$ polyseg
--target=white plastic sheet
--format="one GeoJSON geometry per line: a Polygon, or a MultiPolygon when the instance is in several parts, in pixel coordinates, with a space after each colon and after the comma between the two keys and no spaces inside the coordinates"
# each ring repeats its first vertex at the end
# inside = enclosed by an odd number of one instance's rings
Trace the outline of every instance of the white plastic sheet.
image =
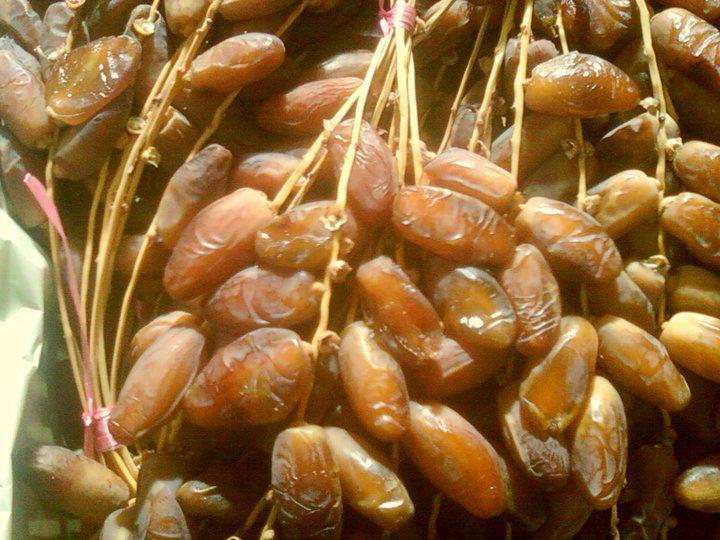
{"type": "Polygon", "coordinates": [[[33,241],[10,217],[5,210],[5,201],[0,189],[0,540],[11,539],[13,483],[11,454],[20,428],[20,422],[32,375],[37,370],[43,346],[43,325],[49,290],[49,272],[47,262],[41,250],[33,241]]]}

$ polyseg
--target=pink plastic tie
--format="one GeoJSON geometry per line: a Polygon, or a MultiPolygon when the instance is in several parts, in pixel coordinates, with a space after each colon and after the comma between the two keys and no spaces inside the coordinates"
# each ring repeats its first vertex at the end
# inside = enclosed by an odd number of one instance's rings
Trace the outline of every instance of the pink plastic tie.
{"type": "Polygon", "coordinates": [[[71,299],[77,322],[80,335],[80,342],[83,365],[83,386],[87,400],[87,405],[81,416],[84,428],[84,453],[89,457],[94,458],[96,451],[105,452],[121,447],[113,437],[109,430],[108,423],[110,412],[110,408],[96,408],[94,389],[92,378],[93,371],[93,360],[91,356],[85,318],[81,305],[78,284],[78,278],[73,265],[70,247],[58,210],[41,181],[29,173],[26,173],[23,182],[35,199],[61,240],[65,265],[65,279],[71,299]]]}
{"type": "Polygon", "coordinates": [[[416,9],[412,4],[402,3],[402,9],[398,9],[397,3],[387,10],[384,7],[384,0],[378,0],[379,9],[378,14],[379,25],[384,35],[387,35],[393,27],[401,27],[409,31],[414,29],[417,17],[416,9]]]}

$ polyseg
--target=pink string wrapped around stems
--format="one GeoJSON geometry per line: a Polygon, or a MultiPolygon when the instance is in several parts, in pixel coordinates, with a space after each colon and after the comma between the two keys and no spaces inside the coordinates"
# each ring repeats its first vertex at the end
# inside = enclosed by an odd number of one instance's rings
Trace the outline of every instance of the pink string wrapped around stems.
{"type": "Polygon", "coordinates": [[[79,331],[82,361],[82,374],[83,386],[87,401],[86,406],[81,416],[84,429],[84,443],[83,448],[85,455],[91,458],[95,458],[96,452],[107,452],[121,447],[110,433],[108,425],[110,408],[97,407],[92,378],[94,367],[88,339],[85,316],[81,307],[78,279],[72,262],[70,246],[57,208],[40,180],[28,172],[22,180],[37,202],[53,228],[60,237],[65,261],[65,278],[75,314],[79,331]]]}
{"type": "Polygon", "coordinates": [[[397,3],[389,9],[385,9],[384,4],[384,0],[378,0],[378,19],[383,35],[387,35],[392,27],[402,27],[409,31],[415,27],[417,16],[416,8],[413,5],[405,3],[402,4],[402,9],[398,9],[397,3]]]}

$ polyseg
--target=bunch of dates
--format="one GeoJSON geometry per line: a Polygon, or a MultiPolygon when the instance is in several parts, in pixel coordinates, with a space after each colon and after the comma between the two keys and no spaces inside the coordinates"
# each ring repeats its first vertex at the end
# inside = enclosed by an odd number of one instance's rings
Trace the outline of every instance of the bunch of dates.
{"type": "Polygon", "coordinates": [[[114,257],[113,291],[120,299],[129,279],[139,278],[132,308],[133,338],[124,344],[117,395],[107,425],[113,439],[136,454],[137,486],[130,486],[111,465],[58,446],[29,447],[17,455],[18,466],[47,505],[80,518],[86,536],[101,538],[537,538],[700,538],[720,535],[720,409],[720,145],[720,4],[714,0],[652,1],[650,21],[643,21],[635,0],[535,0],[527,60],[515,26],[505,47],[498,77],[489,68],[506,6],[504,0],[417,2],[419,17],[442,16],[413,52],[423,174],[399,168],[400,140],[392,122],[395,95],[378,117],[372,113],[385,81],[372,81],[365,115],[327,123],[361,87],[380,36],[374,2],[355,0],[221,0],[208,21],[209,0],[87,0],[85,4],[31,0],[0,0],[0,162],[4,194],[16,219],[42,238],[46,217],[22,183],[26,173],[54,179],[56,201],[78,260],[82,260],[90,218],[98,190],[118,189],[109,182],[131,135],[143,132],[146,108],[169,99],[157,130],[114,257]],[[213,25],[167,95],[157,85],[186,43],[206,24],[213,25]],[[487,29],[479,61],[456,108],[451,105],[480,27],[487,29]],[[328,129],[310,172],[288,183],[319,135],[328,129]],[[519,148],[513,134],[514,102],[524,108],[519,148]],[[516,73],[528,63],[521,101],[514,94],[516,73]],[[486,94],[492,96],[490,117],[476,117],[486,94]],[[571,52],[564,53],[557,31],[558,13],[571,52]],[[149,229],[151,243],[141,266],[135,263],[149,229]],[[353,164],[346,182],[339,182],[349,154],[353,164]],[[337,190],[347,188],[347,204],[337,205],[337,190]],[[216,112],[233,92],[236,96],[222,116],[216,112]],[[449,144],[438,152],[447,122],[449,144]],[[649,66],[659,63],[660,85],[649,66]]]}

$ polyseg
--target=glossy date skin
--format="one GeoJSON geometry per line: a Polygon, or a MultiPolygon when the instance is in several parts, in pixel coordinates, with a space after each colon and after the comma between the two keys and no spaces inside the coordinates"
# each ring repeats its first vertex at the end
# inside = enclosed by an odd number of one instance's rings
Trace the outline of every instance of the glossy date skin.
{"type": "Polygon", "coordinates": [[[441,320],[429,301],[399,266],[387,257],[382,256],[361,265],[358,269],[356,278],[362,303],[370,321],[370,325],[377,333],[379,338],[393,351],[397,353],[398,360],[417,365],[422,366],[426,360],[437,356],[443,339],[441,320]]]}
{"type": "Polygon", "coordinates": [[[588,118],[604,114],[626,111],[637,105],[641,96],[637,85],[621,70],[609,62],[597,56],[576,52],[572,52],[554,58],[535,67],[532,71],[526,90],[525,100],[527,108],[539,113],[580,118],[588,118]]]}
{"type": "Polygon", "coordinates": [[[673,163],[674,170],[688,188],[720,203],[720,147],[701,141],[690,141],[685,143],[677,150],[673,163]]]}
{"type": "Polygon", "coordinates": [[[616,278],[622,270],[622,259],[613,241],[594,218],[568,204],[541,197],[534,197],[525,204],[515,221],[519,238],[535,245],[544,255],[555,272],[564,279],[600,283],[605,283],[616,278]]]}
{"type": "Polygon", "coordinates": [[[179,238],[166,267],[163,280],[166,291],[174,298],[189,298],[200,294],[221,283],[239,269],[252,263],[255,258],[254,245],[257,230],[270,221],[274,213],[265,194],[249,188],[241,188],[207,206],[195,216],[185,228],[179,238]]]}
{"type": "Polygon", "coordinates": [[[513,230],[507,222],[489,206],[479,200],[442,188],[427,186],[410,186],[400,190],[394,201],[392,220],[396,232],[405,239],[437,255],[462,263],[500,265],[506,262],[512,255],[515,243],[513,230]]]}
{"type": "Polygon", "coordinates": [[[166,420],[176,409],[193,380],[205,355],[205,338],[195,327],[175,326],[167,329],[138,357],[122,387],[117,402],[110,415],[110,430],[118,441],[124,444],[129,444],[166,420]]]}
{"type": "Polygon", "coordinates": [[[625,480],[628,452],[628,442],[627,421],[622,400],[610,382],[603,377],[595,376],[591,383],[588,396],[569,434],[571,449],[572,475],[579,489],[588,502],[596,509],[607,509],[617,502],[625,480]]]}
{"type": "Polygon", "coordinates": [[[325,267],[330,259],[334,232],[334,222],[338,225],[341,235],[339,257],[342,258],[348,255],[359,240],[359,233],[357,223],[351,212],[347,209],[341,218],[336,218],[336,202],[325,200],[305,203],[295,207],[276,217],[258,230],[255,241],[255,249],[260,260],[267,264],[277,267],[320,272],[325,267]]]}
{"type": "Polygon", "coordinates": [[[275,152],[263,152],[240,156],[230,172],[230,183],[233,188],[248,187],[264,192],[269,197],[274,197],[300,162],[300,158],[287,153],[275,152]]]}
{"type": "Polygon", "coordinates": [[[61,509],[78,517],[87,523],[100,524],[112,512],[126,505],[130,497],[129,488],[122,479],[102,464],[89,458],[58,446],[41,446],[27,451],[23,458],[23,464],[30,480],[42,496],[61,509]]]}
{"type": "Polygon", "coordinates": [[[672,272],[668,281],[668,304],[672,312],[678,312],[687,311],[701,313],[715,317],[720,317],[720,277],[715,273],[700,267],[691,265],[682,265],[672,272]]]}
{"type": "Polygon", "coordinates": [[[130,36],[104,37],[72,50],[59,59],[50,73],[46,82],[46,97],[49,114],[57,120],[69,125],[81,124],[93,116],[119,95],[134,82],[140,63],[142,49],[138,41],[130,36]]]}
{"type": "Polygon", "coordinates": [[[663,326],[660,336],[660,340],[667,349],[674,362],[713,382],[720,382],[720,319],[703,314],[687,312],[681,312],[672,316],[663,326]]]}
{"type": "Polygon", "coordinates": [[[589,322],[578,316],[565,316],[561,321],[559,338],[547,355],[533,364],[520,386],[519,393],[523,412],[534,421],[539,429],[561,434],[579,414],[589,386],[595,366],[598,347],[598,339],[595,330],[589,322]]]}
{"type": "Polygon", "coordinates": [[[396,360],[379,345],[371,329],[363,322],[356,322],[347,327],[343,332],[338,355],[341,376],[347,397],[358,419],[372,435],[383,441],[395,440],[401,437],[407,428],[409,421],[408,411],[409,399],[404,376],[396,360]]]}
{"type": "Polygon", "coordinates": [[[720,455],[714,453],[686,470],[675,480],[674,493],[676,501],[684,507],[701,512],[720,512],[720,455]]]}
{"type": "Polygon", "coordinates": [[[414,515],[414,505],[401,479],[389,468],[387,460],[376,448],[362,438],[343,429],[335,427],[325,427],[326,438],[335,462],[338,467],[343,496],[352,507],[385,530],[396,531],[414,515]]]}
{"type": "Polygon", "coordinates": [[[293,539],[298,538],[340,538],[342,518],[342,492],[340,474],[329,445],[325,431],[319,426],[311,425],[285,429],[279,434],[273,446],[271,471],[272,487],[278,511],[278,519],[285,537],[293,539]]]}
{"type": "Polygon", "coordinates": [[[608,283],[596,284],[588,284],[586,291],[591,312],[596,315],[615,315],[623,318],[649,332],[654,332],[656,328],[656,314],[653,305],[647,296],[624,270],[616,279],[608,283]]]}
{"type": "Polygon", "coordinates": [[[215,327],[238,332],[251,329],[270,326],[289,328],[300,325],[311,320],[317,314],[321,292],[315,285],[316,281],[313,275],[305,271],[278,271],[257,266],[253,266],[240,271],[219,287],[204,304],[203,312],[205,316],[215,327]]]}
{"type": "Polygon", "coordinates": [[[639,397],[671,412],[675,412],[687,406],[690,400],[690,390],[684,378],[673,364],[665,348],[659,340],[626,320],[613,316],[604,316],[596,324],[599,341],[598,363],[616,383],[626,388],[639,397]]]}
{"type": "Polygon", "coordinates": [[[197,329],[199,330],[202,324],[202,320],[198,317],[190,313],[178,310],[166,313],[157,317],[138,330],[133,337],[130,343],[130,357],[132,364],[167,330],[176,327],[184,327],[197,329]]]}
{"type": "Polygon", "coordinates": [[[662,200],[660,221],[664,229],[679,240],[698,260],[715,270],[720,270],[720,229],[717,225],[720,221],[720,205],[701,195],[688,192],[684,192],[672,197],[667,197],[662,200]]]}
{"type": "Polygon", "coordinates": [[[512,305],[517,319],[517,337],[515,344],[516,349],[524,355],[531,358],[544,356],[555,343],[560,333],[560,323],[562,312],[559,286],[550,267],[540,251],[530,244],[521,244],[516,247],[513,257],[500,275],[500,282],[512,305]]]}
{"type": "Polygon", "coordinates": [[[290,330],[275,328],[263,328],[248,333],[217,351],[198,375],[185,396],[183,409],[187,419],[198,426],[210,429],[231,429],[268,424],[284,419],[303,396],[312,375],[312,363],[299,336],[290,330]]]}
{"type": "Polygon", "coordinates": [[[342,105],[360,86],[363,80],[353,77],[336,78],[309,82],[301,85],[287,92],[275,95],[264,102],[259,109],[257,119],[259,125],[266,131],[286,135],[299,136],[316,134],[322,131],[323,121],[333,116],[342,105]]]}
{"type": "Polygon", "coordinates": [[[281,40],[274,35],[251,32],[226,39],[210,48],[201,54],[194,60],[186,77],[192,89],[205,90],[227,93],[232,92],[257,81],[267,76],[281,65],[285,56],[285,49],[281,40]]]}
{"type": "Polygon", "coordinates": [[[477,517],[486,518],[498,515],[504,511],[508,501],[506,472],[500,457],[483,436],[466,420],[451,408],[436,402],[420,403],[410,402],[410,427],[403,441],[403,447],[418,468],[442,492],[477,517]]]}

